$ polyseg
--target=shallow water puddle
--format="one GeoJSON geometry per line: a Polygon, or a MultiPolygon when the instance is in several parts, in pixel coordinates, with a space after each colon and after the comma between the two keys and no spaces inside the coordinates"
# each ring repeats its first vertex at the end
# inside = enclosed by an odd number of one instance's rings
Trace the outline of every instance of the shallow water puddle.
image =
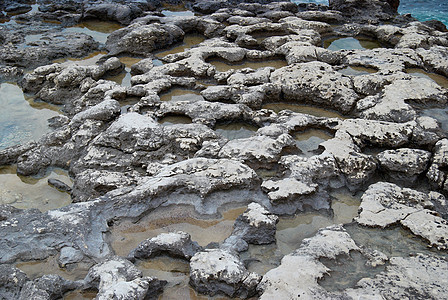
{"type": "Polygon", "coordinates": [[[282,257],[293,252],[298,248],[304,239],[314,236],[319,229],[327,227],[334,224],[341,224],[350,223],[357,215],[361,194],[352,195],[347,189],[339,189],[330,193],[332,200],[331,206],[333,213],[321,213],[315,212],[301,213],[291,217],[280,217],[277,225],[276,244],[266,245],[250,245],[249,249],[246,253],[242,253],[242,258],[252,261],[249,265],[249,270],[263,275],[269,270],[278,266],[282,257]]]}
{"type": "Polygon", "coordinates": [[[367,260],[362,254],[356,251],[351,251],[349,257],[341,257],[337,259],[337,261],[329,259],[320,259],[320,261],[330,269],[329,275],[324,275],[324,277],[317,282],[328,291],[341,291],[347,288],[352,288],[356,286],[357,282],[363,278],[372,278],[376,275],[385,270],[385,265],[374,267],[366,265],[367,260]]]}
{"type": "MultiPolygon", "coordinates": [[[[428,248],[424,242],[410,232],[400,227],[395,227],[383,229],[363,227],[353,223],[344,226],[350,235],[356,243],[370,249],[379,251],[383,253],[388,257],[408,257],[420,253],[444,257],[448,257],[447,253],[428,248]]],[[[325,259],[321,259],[321,262],[331,269],[330,275],[325,275],[323,279],[319,281],[319,284],[329,291],[340,291],[347,288],[352,288],[356,286],[358,281],[363,278],[372,278],[376,275],[385,270],[385,266],[381,266],[373,267],[366,265],[367,260],[361,253],[352,251],[349,257],[340,257],[336,260],[325,259]]]]}
{"type": "Polygon", "coordinates": [[[218,219],[202,219],[195,211],[194,207],[183,205],[174,205],[176,206],[160,207],[136,223],[129,221],[123,221],[111,228],[111,234],[110,238],[112,247],[117,255],[125,256],[141,242],[146,239],[154,237],[161,233],[183,231],[189,233],[194,241],[198,242],[199,245],[205,246],[212,242],[221,242],[227,238],[231,233],[233,229],[233,225],[236,218],[246,210],[246,207],[241,207],[230,209],[222,213],[222,218],[218,219]]]}
{"type": "Polygon", "coordinates": [[[294,112],[299,113],[307,114],[319,117],[333,118],[346,119],[341,114],[335,111],[328,109],[321,108],[307,105],[287,103],[269,103],[262,106],[263,109],[268,109],[272,110],[277,113],[283,110],[290,110],[294,112]]]}
{"type": "Polygon", "coordinates": [[[72,27],[65,28],[62,32],[73,33],[83,33],[93,37],[94,40],[102,44],[106,43],[109,34],[119,29],[124,28],[120,24],[112,22],[96,20],[87,20],[72,27]]]}
{"type": "Polygon", "coordinates": [[[107,52],[101,51],[99,52],[95,52],[85,57],[81,58],[66,58],[58,59],[53,61],[54,63],[58,63],[64,66],[71,66],[75,65],[82,66],[91,66],[97,64],[97,62],[107,54],[107,52]]]}
{"type": "Polygon", "coordinates": [[[174,4],[163,2],[162,5],[163,9],[161,12],[164,16],[169,17],[182,17],[195,16],[194,12],[190,11],[185,5],[185,3],[174,4]]]}
{"type": "Polygon", "coordinates": [[[161,61],[162,60],[157,59],[153,59],[152,61],[154,66],[161,66],[165,63],[161,61]]]}
{"type": "Polygon", "coordinates": [[[0,204],[9,204],[20,209],[27,209],[36,208],[43,212],[65,206],[72,202],[70,195],[66,192],[62,192],[53,187],[48,184],[48,179],[56,179],[61,181],[70,186],[72,185],[72,181],[65,170],[54,168],[43,178],[26,177],[16,175],[16,167],[0,167],[0,204]]]}
{"type": "Polygon", "coordinates": [[[280,59],[265,60],[257,61],[250,61],[246,60],[242,62],[234,62],[236,63],[226,61],[221,59],[211,59],[206,61],[211,64],[220,72],[224,72],[228,71],[232,69],[237,70],[246,68],[250,68],[255,70],[260,68],[267,67],[273,67],[277,69],[287,66],[287,61],[280,59]]]}
{"type": "Polygon", "coordinates": [[[158,120],[159,123],[165,126],[180,124],[191,124],[192,122],[191,118],[190,118],[187,116],[181,116],[169,115],[171,116],[166,116],[158,120]]]}
{"type": "Polygon", "coordinates": [[[428,108],[430,109],[425,109],[421,110],[421,115],[431,117],[435,119],[439,122],[440,126],[444,131],[448,131],[448,112],[447,108],[428,108]]]}
{"type": "Polygon", "coordinates": [[[358,67],[354,66],[350,66],[337,71],[345,75],[358,76],[372,74],[377,72],[377,70],[372,68],[358,67]]]}
{"type": "Polygon", "coordinates": [[[332,38],[324,40],[323,44],[324,48],[334,51],[345,50],[363,50],[370,49],[381,48],[381,44],[379,42],[372,39],[361,37],[349,37],[345,38],[332,38]]]}
{"type": "Polygon", "coordinates": [[[163,101],[200,101],[205,99],[200,95],[200,92],[195,91],[183,88],[173,88],[162,94],[160,96],[160,100],[163,101]]]}
{"type": "Polygon", "coordinates": [[[321,143],[329,139],[333,138],[334,136],[325,131],[316,129],[310,129],[303,132],[296,133],[294,136],[296,141],[296,146],[302,151],[305,156],[309,157],[315,155],[318,148],[321,143]]]}
{"type": "Polygon", "coordinates": [[[252,125],[244,123],[236,122],[235,123],[221,124],[217,125],[215,129],[218,135],[219,135],[230,140],[248,138],[254,135],[258,129],[258,128],[252,125]]]}
{"type": "Polygon", "coordinates": [[[124,64],[125,66],[124,70],[118,74],[113,76],[109,76],[105,78],[105,79],[113,81],[125,87],[131,87],[131,66],[139,62],[142,58],[123,56],[124,57],[119,57],[120,62],[124,64]]]}
{"type": "Polygon", "coordinates": [[[411,69],[406,69],[406,73],[411,74],[411,75],[424,78],[429,79],[435,82],[439,85],[444,88],[448,88],[448,79],[445,77],[441,75],[433,73],[425,72],[424,70],[416,68],[409,68],[411,69]]]}
{"type": "Polygon", "coordinates": [[[406,230],[399,226],[384,229],[364,227],[356,224],[349,224],[344,226],[347,231],[353,239],[358,245],[362,245],[371,249],[377,250],[382,252],[389,257],[399,256],[406,257],[418,253],[437,255],[448,257],[448,252],[442,252],[432,248],[428,248],[428,244],[426,243],[420,238],[412,234],[410,231],[406,230]]]}
{"type": "Polygon", "coordinates": [[[44,105],[34,101],[30,98],[27,100],[21,89],[16,84],[10,83],[0,83],[0,105],[2,108],[0,112],[0,150],[12,146],[25,143],[33,140],[37,141],[45,134],[51,131],[48,125],[48,119],[59,115],[54,106],[44,105]],[[53,106],[53,110],[48,108],[53,106]]]}
{"type": "Polygon", "coordinates": [[[205,40],[204,36],[200,34],[188,34],[184,36],[183,42],[179,45],[166,50],[158,51],[160,52],[155,52],[156,57],[162,58],[163,57],[170,54],[174,54],[183,52],[188,49],[201,43],[205,40]]]}
{"type": "Polygon", "coordinates": [[[258,44],[260,44],[266,39],[271,37],[284,36],[289,35],[289,33],[284,31],[258,31],[250,33],[249,33],[253,38],[257,40],[258,44]]]}
{"type": "Polygon", "coordinates": [[[95,291],[73,291],[65,294],[63,299],[66,300],[90,300],[95,298],[97,294],[97,292],[95,291]]]}
{"type": "Polygon", "coordinates": [[[136,97],[127,97],[126,99],[122,100],[119,101],[121,108],[121,114],[125,114],[129,112],[129,109],[140,101],[140,98],[136,97]]]}
{"type": "Polygon", "coordinates": [[[59,275],[65,279],[70,280],[80,280],[84,279],[88,272],[90,265],[83,263],[79,263],[71,269],[60,268],[56,257],[50,257],[44,260],[38,261],[19,262],[14,265],[24,272],[32,280],[33,280],[44,275],[54,274],[59,275]]]}

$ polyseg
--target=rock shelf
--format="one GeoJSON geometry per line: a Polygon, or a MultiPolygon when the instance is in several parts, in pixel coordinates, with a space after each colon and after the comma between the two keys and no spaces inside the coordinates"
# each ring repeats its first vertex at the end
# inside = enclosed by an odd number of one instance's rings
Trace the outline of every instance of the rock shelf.
{"type": "MultiPolygon", "coordinates": [[[[17,177],[26,183],[1,182],[0,189],[0,299],[56,299],[65,298],[126,299],[194,299],[201,296],[261,299],[358,299],[362,297],[385,299],[441,299],[448,293],[448,182],[448,149],[446,107],[448,100],[448,31],[440,21],[420,22],[411,16],[397,14],[398,0],[330,0],[328,6],[284,1],[253,0],[117,1],[4,1],[0,2],[0,99],[5,106],[0,116],[31,114],[28,110],[54,109],[31,125],[45,127],[37,133],[32,130],[16,137],[7,136],[10,129],[0,118],[0,177],[17,177]],[[363,263],[362,269],[344,284],[324,283],[330,276],[363,263]],[[7,101],[21,90],[31,98],[26,113],[7,101]],[[37,201],[45,189],[61,198],[53,203],[37,201]],[[65,176],[50,176],[44,190],[42,183],[54,169],[65,176]],[[396,240],[376,241],[389,232],[396,240]],[[409,244],[417,251],[403,250],[409,244]]],[[[23,119],[10,117],[11,125],[24,123],[23,119]]]]}

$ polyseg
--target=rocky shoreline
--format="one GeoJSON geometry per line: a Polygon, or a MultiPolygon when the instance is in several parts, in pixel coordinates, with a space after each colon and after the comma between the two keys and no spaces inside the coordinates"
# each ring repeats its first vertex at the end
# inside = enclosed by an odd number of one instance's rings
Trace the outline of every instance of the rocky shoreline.
{"type": "MultiPolygon", "coordinates": [[[[408,15],[397,15],[397,1],[330,0],[330,6],[270,1],[156,1],[40,1],[30,3],[26,1],[1,1],[0,8],[0,82],[15,82],[26,93],[59,109],[61,114],[48,120],[51,128],[40,140],[0,149],[0,166],[15,166],[18,176],[41,177],[53,168],[67,169],[74,185],[50,178],[48,184],[71,195],[72,204],[46,211],[16,208],[13,203],[0,203],[0,299],[61,299],[77,294],[82,299],[169,299],[169,290],[178,283],[142,271],[138,264],[169,256],[189,266],[184,273],[190,286],[199,294],[231,298],[278,299],[442,299],[448,291],[448,214],[447,193],[448,139],[443,118],[432,113],[445,107],[448,99],[448,30],[438,21],[419,22],[408,15]],[[217,220],[231,207],[245,207],[232,221],[233,227],[224,240],[216,239],[206,245],[200,245],[188,230],[164,232],[141,240],[126,256],[112,246],[115,229],[125,220],[137,225],[160,209],[176,210],[192,206],[198,219],[217,220]],[[358,213],[347,222],[319,227],[288,253],[264,254],[270,265],[265,272],[257,272],[252,263],[266,263],[251,255],[253,249],[278,245],[278,219],[314,212],[335,217],[333,191],[343,189],[348,195],[360,193],[358,213]],[[329,261],[347,266],[359,256],[369,275],[360,277],[355,284],[330,290],[324,282],[335,270],[329,261]],[[20,269],[20,263],[45,261],[52,258],[63,272],[87,269],[81,278],[68,278],[50,272],[31,277],[20,269]],[[408,237],[390,242],[391,249],[410,239],[416,246],[408,251],[386,251],[380,234],[397,227],[408,237]],[[74,27],[93,21],[114,23],[114,29],[98,38],[94,33],[74,27]],[[335,49],[327,46],[338,40],[358,43],[355,48],[335,49]],[[200,36],[200,43],[175,49],[192,35],[200,36]],[[368,241],[358,238],[368,229],[375,233],[368,241]],[[163,98],[177,90],[181,96],[168,102],[163,98]],[[225,134],[228,125],[236,124],[239,133],[225,134]],[[275,104],[285,108],[275,111],[266,107],[275,104]],[[169,55],[158,55],[165,49],[173,49],[169,55]],[[128,76],[129,84],[114,78],[128,76]],[[93,56],[97,63],[81,63],[93,56]]],[[[176,299],[197,299],[189,291],[176,299]]]]}

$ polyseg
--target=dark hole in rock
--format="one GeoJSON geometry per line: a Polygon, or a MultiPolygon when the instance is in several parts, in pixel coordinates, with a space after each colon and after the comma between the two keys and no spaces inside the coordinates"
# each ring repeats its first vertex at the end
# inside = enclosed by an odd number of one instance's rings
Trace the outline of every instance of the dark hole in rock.
{"type": "Polygon", "coordinates": [[[107,194],[106,193],[116,189],[118,187],[114,186],[103,185],[99,185],[94,188],[96,192],[100,194],[101,195],[107,194]]]}
{"type": "Polygon", "coordinates": [[[183,115],[168,114],[158,120],[159,123],[166,126],[170,125],[181,124],[190,124],[192,123],[192,119],[190,117],[183,115]]]}

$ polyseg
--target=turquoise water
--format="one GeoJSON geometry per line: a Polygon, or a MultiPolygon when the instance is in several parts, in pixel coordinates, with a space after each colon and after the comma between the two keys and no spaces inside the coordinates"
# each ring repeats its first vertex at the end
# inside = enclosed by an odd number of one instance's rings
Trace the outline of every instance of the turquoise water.
{"type": "Polygon", "coordinates": [[[400,0],[399,12],[402,14],[407,13],[411,13],[413,17],[414,17],[421,21],[425,21],[435,19],[442,21],[446,25],[448,26],[448,0],[400,0]]]}
{"type": "MultiPolygon", "coordinates": [[[[448,0],[400,0],[399,13],[402,14],[410,13],[414,17],[421,21],[425,21],[435,19],[442,21],[446,25],[448,26],[448,0]]],[[[312,3],[328,5],[328,0],[294,0],[291,2],[298,3],[312,3]]]]}

